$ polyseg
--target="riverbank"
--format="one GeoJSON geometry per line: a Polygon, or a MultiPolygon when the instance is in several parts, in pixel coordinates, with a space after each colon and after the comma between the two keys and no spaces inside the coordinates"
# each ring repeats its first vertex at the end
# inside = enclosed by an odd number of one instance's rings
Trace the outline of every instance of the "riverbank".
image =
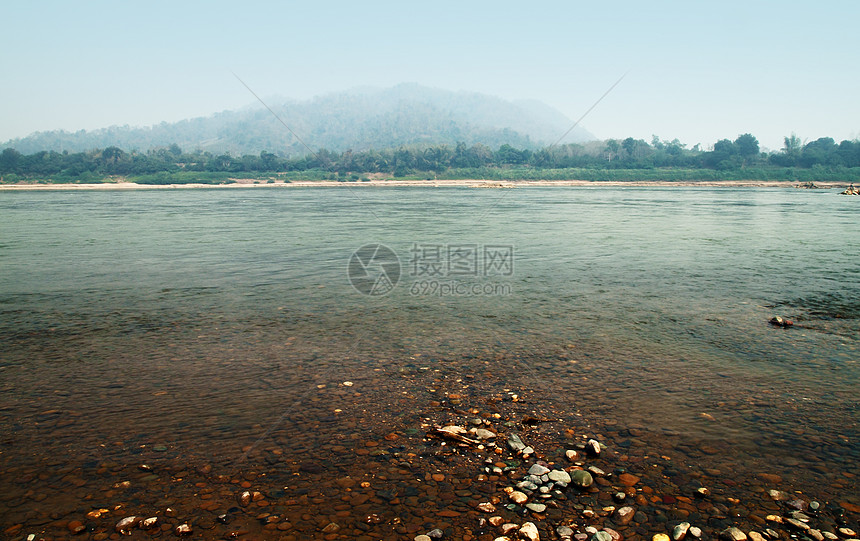
{"type": "MultiPolygon", "coordinates": [[[[228,184],[208,184],[198,183],[157,185],[126,182],[112,182],[89,184],[58,183],[54,184],[29,183],[7,184],[0,185],[0,191],[39,190],[122,190],[207,189],[324,187],[435,187],[513,188],[520,187],[712,187],[736,188],[741,187],[763,187],[788,188],[803,187],[794,182],[784,181],[737,180],[715,181],[599,181],[577,180],[539,180],[501,181],[477,179],[465,180],[372,180],[361,182],[345,182],[326,180],[315,180],[286,182],[280,181],[266,182],[255,179],[241,179],[237,178],[228,184]]],[[[826,189],[846,188],[849,183],[816,183],[817,188],[826,189]]]]}

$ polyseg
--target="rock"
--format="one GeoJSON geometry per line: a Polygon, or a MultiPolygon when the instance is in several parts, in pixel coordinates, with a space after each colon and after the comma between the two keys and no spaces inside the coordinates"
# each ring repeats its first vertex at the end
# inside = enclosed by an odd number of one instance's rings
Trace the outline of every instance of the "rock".
{"type": "Polygon", "coordinates": [[[131,535],[131,530],[135,528],[141,520],[141,517],[134,516],[130,516],[122,519],[116,523],[115,528],[116,532],[122,535],[131,535]]]}
{"type": "Polygon", "coordinates": [[[698,539],[702,538],[702,531],[699,527],[691,526],[688,531],[688,534],[698,539]]]}
{"type": "Polygon", "coordinates": [[[593,439],[590,439],[586,444],[585,452],[593,456],[599,456],[601,452],[601,447],[600,443],[593,439]]]}
{"type": "Polygon", "coordinates": [[[787,328],[793,326],[793,321],[783,318],[780,316],[774,316],[768,321],[772,325],[787,328]]]}
{"type": "Polygon", "coordinates": [[[507,442],[510,449],[516,453],[521,453],[525,448],[526,450],[526,445],[522,441],[518,435],[514,433],[510,433],[507,438],[507,442]]]}
{"type": "Polygon", "coordinates": [[[625,472],[618,476],[618,480],[622,485],[626,486],[631,487],[637,484],[640,480],[640,478],[634,475],[625,472]]]}
{"type": "Polygon", "coordinates": [[[776,490],[768,490],[769,496],[775,501],[788,501],[791,497],[790,495],[782,491],[776,490]]]}
{"type": "Polygon", "coordinates": [[[483,512],[488,513],[492,513],[496,511],[496,506],[489,502],[482,502],[477,505],[477,509],[483,512]]]}
{"type": "Polygon", "coordinates": [[[575,486],[579,488],[586,488],[590,487],[593,483],[593,479],[590,473],[586,471],[582,470],[576,470],[571,473],[571,483],[575,486]]]}
{"type": "Polygon", "coordinates": [[[560,537],[565,538],[570,538],[573,534],[574,532],[570,527],[566,526],[560,526],[556,528],[556,532],[560,537]]]}
{"type": "Polygon", "coordinates": [[[513,541],[509,538],[511,537],[504,536],[500,536],[495,538],[494,537],[494,541],[513,541]]]}
{"type": "Polygon", "coordinates": [[[820,507],[820,503],[816,501],[811,501],[809,504],[809,509],[813,511],[818,511],[820,507]]]}
{"type": "Polygon", "coordinates": [[[856,532],[852,529],[847,527],[839,527],[838,530],[839,534],[845,537],[853,538],[857,536],[856,532]]]}
{"type": "Polygon", "coordinates": [[[825,538],[831,541],[833,541],[838,540],[838,536],[835,534],[831,532],[827,531],[823,531],[822,534],[825,538]]]}
{"type": "Polygon", "coordinates": [[[525,522],[520,528],[518,532],[519,537],[528,541],[540,541],[539,532],[536,526],[533,522],[525,522]]]}
{"type": "Polygon", "coordinates": [[[591,541],[612,541],[612,537],[608,532],[602,531],[600,531],[596,533],[591,537],[591,541]]]}
{"type": "Polygon", "coordinates": [[[721,538],[727,541],[747,541],[747,536],[741,530],[736,527],[729,527],[719,533],[721,538]]]}
{"type": "Polygon", "coordinates": [[[501,533],[504,535],[508,535],[515,531],[519,529],[519,525],[512,523],[504,523],[500,528],[501,533]]]}
{"type": "Polygon", "coordinates": [[[561,470],[553,470],[548,473],[548,477],[551,481],[564,483],[568,484],[572,481],[570,476],[567,471],[561,470]]]}
{"type": "Polygon", "coordinates": [[[659,533],[654,535],[653,534],[652,541],[671,541],[669,536],[667,534],[663,533],[659,533]]]}
{"type": "Polygon", "coordinates": [[[77,520],[71,520],[67,525],[67,530],[74,535],[80,534],[86,530],[86,526],[81,521],[77,520]]]}
{"type": "Polygon", "coordinates": [[[440,529],[436,528],[427,533],[427,536],[431,538],[432,539],[440,539],[444,536],[444,532],[440,529]]]}
{"type": "Polygon", "coordinates": [[[432,541],[430,537],[426,535],[422,534],[414,537],[414,541],[432,541]]]}
{"type": "Polygon", "coordinates": [[[748,534],[750,541],[764,541],[764,537],[758,532],[754,531],[750,531],[748,534]]]}
{"type": "Polygon", "coordinates": [[[811,529],[806,533],[816,541],[824,541],[825,538],[821,531],[816,529],[811,529]]]}
{"type": "Polygon", "coordinates": [[[237,501],[242,507],[246,507],[250,504],[252,499],[252,495],[250,491],[244,491],[237,496],[237,501]]]}
{"type": "Polygon", "coordinates": [[[781,516],[770,514],[772,515],[767,515],[765,518],[766,521],[772,522],[780,524],[784,522],[781,516]]]}
{"type": "Polygon", "coordinates": [[[329,522],[323,529],[322,527],[322,532],[325,533],[333,533],[338,531],[341,529],[340,525],[334,522],[329,522]]]}
{"type": "Polygon", "coordinates": [[[756,475],[763,480],[776,485],[781,484],[782,480],[781,476],[774,474],[760,473],[756,475]]]}
{"type": "Polygon", "coordinates": [[[188,523],[184,523],[177,526],[174,530],[174,534],[178,536],[182,536],[191,535],[193,532],[191,527],[188,523]]]}
{"type": "Polygon", "coordinates": [[[793,511],[789,513],[790,518],[791,518],[804,522],[808,522],[810,521],[810,517],[802,512],[800,511],[793,511]]]}
{"type": "Polygon", "coordinates": [[[628,525],[632,521],[635,514],[634,508],[627,506],[619,508],[615,511],[614,522],[619,525],[624,526],[628,525]]]}
{"type": "Polygon", "coordinates": [[[528,500],[528,496],[520,491],[514,491],[509,494],[509,499],[513,502],[519,505],[525,504],[528,500]]]}
{"type": "Polygon", "coordinates": [[[578,455],[577,451],[573,450],[565,450],[565,455],[567,459],[568,460],[572,462],[578,459],[578,455]]]}
{"type": "Polygon", "coordinates": [[[601,477],[605,476],[605,471],[595,466],[590,466],[586,469],[594,476],[601,477]]]}
{"type": "Polygon", "coordinates": [[[808,504],[806,501],[799,499],[794,499],[796,500],[789,501],[786,505],[791,508],[799,511],[803,511],[808,508],[808,504]]]}
{"type": "Polygon", "coordinates": [[[614,500],[619,503],[623,503],[626,499],[627,496],[626,493],[622,492],[619,491],[614,494],[613,497],[614,500]]]}
{"type": "Polygon", "coordinates": [[[810,526],[803,522],[799,520],[792,518],[784,518],[783,523],[787,524],[793,528],[799,531],[808,531],[810,528],[810,526]]]}
{"type": "Polygon", "coordinates": [[[483,440],[495,439],[497,435],[493,432],[485,429],[480,428],[475,430],[475,435],[478,439],[483,440]]]}
{"type": "Polygon", "coordinates": [[[623,539],[620,533],[610,528],[604,528],[603,530],[604,532],[609,534],[612,540],[613,541],[620,541],[623,539]]]}
{"type": "Polygon", "coordinates": [[[682,522],[674,527],[672,534],[673,541],[679,541],[683,540],[686,536],[691,526],[689,522],[682,522]]]}
{"type": "Polygon", "coordinates": [[[704,487],[701,487],[697,489],[697,496],[702,497],[706,497],[710,496],[711,492],[708,488],[704,487]]]}
{"type": "Polygon", "coordinates": [[[151,529],[157,525],[159,518],[157,517],[150,517],[141,521],[139,525],[140,528],[146,530],[151,529]]]}
{"type": "Polygon", "coordinates": [[[529,475],[541,476],[550,472],[551,470],[539,464],[533,464],[528,471],[529,475]]]}
{"type": "Polygon", "coordinates": [[[497,527],[504,523],[504,519],[500,516],[493,516],[488,519],[488,521],[492,526],[497,527]]]}
{"type": "Polygon", "coordinates": [[[536,513],[541,513],[545,512],[547,507],[545,504],[537,503],[530,503],[525,505],[525,507],[532,511],[536,513]]]}

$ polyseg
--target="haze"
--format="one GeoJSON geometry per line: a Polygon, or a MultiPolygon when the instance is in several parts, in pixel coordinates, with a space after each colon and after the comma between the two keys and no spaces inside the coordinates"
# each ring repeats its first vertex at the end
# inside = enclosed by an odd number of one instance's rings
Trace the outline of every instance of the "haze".
{"type": "Polygon", "coordinates": [[[6,25],[0,37],[0,142],[37,131],[93,129],[113,125],[149,125],[253,105],[255,100],[230,72],[235,71],[262,97],[277,95],[301,99],[362,85],[389,86],[408,81],[445,89],[477,91],[510,99],[538,99],[576,119],[628,69],[630,74],[587,118],[583,125],[600,139],[632,137],[650,140],[652,134],[706,147],[718,140],[752,132],[766,148],[781,148],[783,137],[794,132],[803,139],[858,137],[860,79],[856,58],[856,23],[860,18],[860,4],[845,2],[648,2],[571,2],[517,3],[495,2],[374,3],[160,2],[25,2],[4,6],[6,25]]]}

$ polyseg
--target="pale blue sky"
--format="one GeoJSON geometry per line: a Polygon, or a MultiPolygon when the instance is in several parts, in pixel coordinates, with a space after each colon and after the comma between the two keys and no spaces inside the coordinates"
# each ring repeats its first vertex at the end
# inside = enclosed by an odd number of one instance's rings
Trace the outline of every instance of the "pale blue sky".
{"type": "Polygon", "coordinates": [[[617,2],[506,2],[502,1],[368,2],[114,2],[18,2],[4,6],[0,48],[0,141],[41,130],[97,128],[115,124],[146,125],[251,105],[255,100],[230,73],[235,70],[259,95],[304,98],[364,85],[387,86],[409,81],[445,89],[483,92],[510,99],[531,98],[543,100],[575,120],[626,70],[630,74],[582,123],[598,137],[677,138],[691,146],[751,132],[767,147],[780,148],[783,136],[794,132],[805,140],[829,135],[838,140],[860,137],[860,66],[858,60],[860,3],[819,1],[617,2]]]}

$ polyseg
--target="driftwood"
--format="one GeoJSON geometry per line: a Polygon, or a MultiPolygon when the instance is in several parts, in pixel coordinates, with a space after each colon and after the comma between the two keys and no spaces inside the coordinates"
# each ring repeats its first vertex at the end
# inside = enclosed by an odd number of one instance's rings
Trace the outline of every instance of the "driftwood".
{"type": "Polygon", "coordinates": [[[467,431],[461,427],[451,426],[441,427],[436,425],[428,434],[447,440],[470,445],[481,445],[480,441],[475,439],[469,438],[463,435],[467,431]]]}

